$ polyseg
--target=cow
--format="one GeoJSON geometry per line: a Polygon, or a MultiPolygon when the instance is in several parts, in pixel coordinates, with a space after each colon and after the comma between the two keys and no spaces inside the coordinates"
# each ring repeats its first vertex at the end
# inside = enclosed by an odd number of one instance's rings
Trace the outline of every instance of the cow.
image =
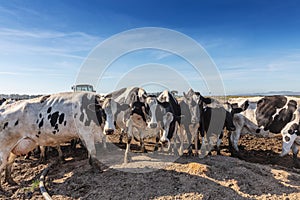
{"type": "MultiPolygon", "coordinates": [[[[248,108],[243,112],[241,114],[243,115],[264,131],[269,131],[271,137],[274,134],[282,134],[282,151],[280,156],[284,156],[288,154],[292,150],[293,154],[293,158],[295,165],[300,166],[297,156],[299,150],[298,147],[300,144],[300,105],[300,98],[286,96],[280,95],[276,95],[272,96],[257,97],[247,98],[233,99],[230,101],[240,104],[244,103],[248,104],[248,108]]],[[[234,143],[237,143],[238,137],[241,133],[236,133],[237,137],[235,138],[234,143]]]]}
{"type": "Polygon", "coordinates": [[[106,112],[112,108],[103,106],[108,99],[101,101],[99,96],[94,93],[78,92],[70,92],[68,93],[61,93],[50,95],[46,95],[33,99],[18,101],[14,103],[6,105],[0,107],[0,171],[14,161],[8,157],[12,154],[17,155],[23,155],[34,149],[37,145],[42,146],[55,146],[69,141],[75,138],[80,138],[84,143],[88,151],[89,162],[94,169],[100,169],[100,164],[96,157],[95,141],[101,141],[104,134],[109,133],[104,129],[104,124],[106,120],[106,112]]]}
{"type": "MultiPolygon", "coordinates": [[[[116,91],[111,92],[104,97],[108,98],[112,98],[118,104],[120,108],[122,107],[125,109],[115,109],[115,111],[112,115],[113,119],[115,122],[116,127],[112,127],[114,131],[117,127],[121,129],[120,142],[122,141],[123,134],[127,134],[126,148],[124,160],[124,163],[128,163],[130,159],[129,154],[131,139],[134,138],[140,141],[141,149],[142,152],[146,152],[144,142],[144,138],[149,137],[158,137],[160,131],[168,128],[168,125],[162,126],[164,120],[168,120],[171,116],[169,114],[161,118],[162,115],[166,114],[162,108],[164,104],[159,104],[155,96],[147,95],[146,91],[142,88],[136,87],[130,87],[128,88],[123,88],[116,91]]],[[[158,138],[154,149],[157,150],[158,146],[158,138]]]]}
{"type": "MultiPolygon", "coordinates": [[[[254,136],[258,137],[262,137],[266,138],[268,137],[272,137],[272,135],[267,129],[267,131],[262,128],[259,127],[254,123],[243,115],[239,113],[237,114],[235,114],[233,118],[233,122],[236,128],[236,130],[234,131],[229,131],[229,147],[231,151],[231,153],[235,154],[239,152],[238,143],[240,136],[248,134],[256,135],[254,136]]],[[[221,142],[219,140],[218,145],[219,147],[221,142]]]]}
{"type": "Polygon", "coordinates": [[[130,147],[132,138],[136,138],[134,133],[138,132],[138,137],[140,141],[142,152],[146,152],[144,143],[144,139],[150,137],[156,137],[156,142],[154,150],[155,152],[158,148],[158,143],[160,139],[160,132],[163,131],[162,138],[167,138],[165,142],[169,141],[168,140],[169,129],[172,129],[171,123],[174,117],[171,111],[170,104],[166,102],[159,102],[156,97],[152,95],[148,95],[146,99],[145,98],[145,103],[138,101],[134,102],[131,107],[130,116],[126,123],[126,127],[128,128],[127,137],[126,149],[124,159],[124,163],[128,163],[131,159],[129,155],[130,147]],[[133,131],[137,130],[136,132],[133,131]]]}
{"type": "Polygon", "coordinates": [[[179,104],[176,98],[167,90],[164,90],[158,97],[159,103],[162,104],[164,103],[166,111],[164,112],[168,112],[172,113],[173,117],[173,118],[170,125],[168,132],[164,131],[160,139],[160,142],[164,143],[168,142],[168,150],[170,147],[170,141],[174,135],[175,134],[177,133],[177,130],[181,123],[181,109],[179,104]]]}
{"type": "Polygon", "coordinates": [[[0,98],[0,107],[6,100],[6,98],[0,98]]]}
{"type": "Polygon", "coordinates": [[[229,131],[235,131],[236,129],[234,122],[234,118],[238,113],[242,112],[245,108],[238,107],[235,103],[234,105],[228,103],[222,104],[216,100],[212,100],[212,104],[205,107],[203,111],[203,121],[201,121],[200,126],[204,128],[199,130],[202,137],[201,157],[206,156],[212,149],[215,143],[217,144],[217,154],[220,155],[220,149],[219,147],[222,140],[224,127],[229,131]],[[217,138],[217,142],[213,140],[217,138]]]}
{"type": "MultiPolygon", "coordinates": [[[[109,98],[113,99],[116,103],[116,104],[113,115],[112,116],[114,119],[114,125],[116,125],[120,130],[121,128],[121,134],[119,139],[119,143],[123,142],[122,141],[123,135],[127,133],[126,121],[129,120],[130,116],[130,106],[131,106],[136,102],[140,102],[144,103],[147,96],[147,95],[146,91],[142,88],[138,87],[130,87],[126,88],[122,88],[118,90],[112,92],[106,95],[105,94],[105,98],[109,98]]],[[[112,130],[113,130],[117,129],[113,125],[112,130]]]]}
{"type": "MultiPolygon", "coordinates": [[[[201,119],[202,121],[203,119],[202,115],[203,111],[203,107],[204,103],[206,104],[210,104],[212,99],[203,97],[199,92],[194,92],[194,90],[193,89],[189,89],[187,93],[183,92],[183,97],[179,104],[181,110],[180,131],[179,130],[181,144],[180,145],[179,151],[179,155],[183,155],[184,131],[185,131],[187,138],[189,146],[188,149],[188,153],[191,154],[192,150],[191,146],[192,140],[191,138],[193,137],[194,141],[198,141],[199,140],[197,132],[198,128],[202,128],[203,127],[199,127],[201,119]]],[[[198,142],[195,142],[195,154],[197,155],[198,153],[198,142]]]]}

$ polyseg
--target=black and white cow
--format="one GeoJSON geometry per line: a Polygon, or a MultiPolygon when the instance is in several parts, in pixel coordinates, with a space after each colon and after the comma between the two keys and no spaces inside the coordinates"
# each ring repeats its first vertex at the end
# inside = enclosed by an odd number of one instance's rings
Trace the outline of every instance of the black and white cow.
{"type": "Polygon", "coordinates": [[[137,87],[130,87],[128,88],[123,88],[106,95],[106,98],[109,97],[119,104],[119,107],[131,108],[129,109],[115,109],[113,116],[116,126],[121,129],[121,137],[123,134],[127,134],[126,148],[124,162],[125,163],[129,162],[130,158],[129,155],[131,140],[133,138],[137,139],[140,141],[142,152],[146,152],[144,143],[144,139],[150,137],[156,137],[157,141],[155,147],[155,151],[158,147],[159,135],[160,131],[164,131],[169,128],[168,122],[172,116],[165,111],[164,104],[157,101],[155,96],[148,95],[144,89],[137,87]]]}
{"type": "Polygon", "coordinates": [[[201,156],[205,156],[211,151],[213,146],[217,143],[217,153],[220,154],[220,150],[219,148],[223,135],[223,131],[225,127],[229,131],[235,131],[236,129],[234,122],[234,116],[241,112],[246,108],[241,108],[236,105],[228,104],[230,103],[221,104],[216,100],[212,100],[212,105],[208,105],[204,108],[203,113],[203,118],[204,120],[200,123],[200,127],[204,128],[199,130],[202,137],[201,156]],[[217,139],[217,141],[214,140],[217,139]]]}
{"type": "MultiPolygon", "coordinates": [[[[112,92],[106,95],[105,98],[109,98],[113,99],[116,103],[113,110],[112,117],[113,117],[115,122],[114,124],[120,129],[121,129],[121,134],[119,139],[121,144],[123,136],[127,131],[126,122],[129,120],[130,116],[130,106],[131,106],[136,102],[140,102],[144,103],[147,96],[147,95],[146,91],[142,88],[138,87],[129,87],[127,88],[123,88],[112,92]]],[[[117,127],[113,127],[114,130],[117,127]]]]}
{"type": "Polygon", "coordinates": [[[33,99],[18,101],[14,103],[6,105],[0,107],[0,171],[14,161],[9,159],[10,154],[19,155],[25,154],[34,149],[37,145],[42,146],[55,146],[69,141],[75,138],[79,138],[84,142],[89,154],[89,161],[92,166],[99,168],[99,163],[96,157],[95,141],[101,141],[101,137],[107,132],[103,128],[106,117],[105,112],[111,109],[110,107],[103,107],[104,102],[100,101],[100,97],[94,93],[85,93],[81,92],[75,93],[62,93],[44,96],[33,99]]]}
{"type": "MultiPolygon", "coordinates": [[[[294,161],[298,164],[297,159],[297,155],[299,150],[298,147],[300,144],[300,125],[299,127],[300,119],[300,98],[285,96],[276,95],[275,96],[255,97],[246,99],[233,99],[229,102],[234,102],[240,104],[247,102],[248,107],[242,114],[264,131],[268,131],[272,134],[276,134],[281,133],[283,141],[282,146],[282,153],[279,155],[283,156],[287,155],[292,148],[294,161]]],[[[234,143],[239,139],[235,138],[234,143]]],[[[241,135],[238,132],[237,136],[241,135]]]]}
{"type": "MultiPolygon", "coordinates": [[[[203,104],[210,104],[212,99],[203,97],[199,92],[194,92],[194,90],[193,89],[189,89],[188,93],[183,93],[183,97],[179,104],[181,110],[180,131],[179,130],[181,144],[179,150],[179,154],[181,155],[183,154],[184,132],[185,131],[188,142],[189,148],[188,146],[189,154],[190,154],[192,150],[191,147],[192,139],[193,137],[194,141],[198,141],[199,140],[198,133],[198,128],[202,128],[203,127],[199,127],[201,120],[203,123],[203,104]]],[[[195,142],[195,154],[198,154],[198,142],[195,142]]]]}
{"type": "Polygon", "coordinates": [[[162,135],[164,136],[168,135],[169,131],[171,127],[170,125],[173,119],[173,115],[169,110],[169,103],[162,103],[157,100],[155,96],[150,95],[146,99],[145,103],[140,102],[136,102],[131,106],[131,110],[130,117],[126,124],[128,129],[127,136],[127,143],[124,160],[124,163],[128,163],[131,159],[130,155],[129,157],[130,146],[132,138],[138,138],[141,144],[142,152],[146,152],[144,141],[145,138],[149,138],[156,137],[156,142],[154,151],[158,150],[158,143],[160,139],[160,134],[162,130],[162,135]]]}
{"type": "MultiPolygon", "coordinates": [[[[238,144],[238,143],[240,136],[244,135],[249,134],[253,135],[257,137],[263,137],[268,138],[266,137],[271,137],[272,135],[268,130],[266,131],[262,128],[259,127],[254,123],[242,114],[238,113],[239,114],[235,114],[233,118],[233,122],[236,128],[236,130],[234,131],[230,131],[229,134],[229,147],[231,151],[231,153],[236,153],[239,151],[238,144]],[[233,149],[230,148],[233,147],[233,149]]],[[[220,146],[221,142],[220,140],[218,143],[218,146],[220,146]]]]}
{"type": "Polygon", "coordinates": [[[0,107],[6,100],[6,98],[0,98],[0,107]]]}
{"type": "Polygon", "coordinates": [[[167,90],[164,90],[158,97],[158,101],[159,99],[160,104],[164,104],[165,106],[166,112],[172,113],[173,117],[168,132],[164,131],[160,139],[161,142],[164,143],[168,142],[168,146],[170,147],[170,141],[174,135],[175,134],[177,133],[178,126],[180,126],[181,120],[181,109],[179,104],[176,98],[167,90]]]}

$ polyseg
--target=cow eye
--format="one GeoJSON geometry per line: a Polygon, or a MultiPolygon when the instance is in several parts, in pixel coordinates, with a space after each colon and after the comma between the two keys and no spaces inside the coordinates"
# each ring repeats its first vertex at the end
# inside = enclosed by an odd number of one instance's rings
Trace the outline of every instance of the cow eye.
{"type": "Polygon", "coordinates": [[[192,105],[194,107],[196,104],[195,100],[194,102],[193,100],[191,103],[191,107],[192,105]]]}
{"type": "Polygon", "coordinates": [[[293,130],[289,129],[288,132],[290,134],[294,133],[293,132],[293,130]]]}

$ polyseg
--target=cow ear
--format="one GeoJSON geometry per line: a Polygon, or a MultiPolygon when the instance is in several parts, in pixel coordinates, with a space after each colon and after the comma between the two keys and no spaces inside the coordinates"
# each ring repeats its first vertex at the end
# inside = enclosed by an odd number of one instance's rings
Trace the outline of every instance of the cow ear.
{"type": "Polygon", "coordinates": [[[200,100],[204,102],[206,104],[211,104],[212,103],[212,99],[207,97],[207,98],[202,96],[201,94],[200,96],[200,100]]]}
{"type": "Polygon", "coordinates": [[[249,106],[249,100],[246,100],[241,106],[241,107],[243,110],[244,112],[249,106]]]}
{"type": "Polygon", "coordinates": [[[241,108],[233,108],[232,111],[233,114],[239,113],[245,111],[241,108]]]}
{"type": "Polygon", "coordinates": [[[189,101],[189,96],[184,92],[183,91],[184,98],[188,101],[189,101]]]}
{"type": "Polygon", "coordinates": [[[193,95],[194,93],[194,91],[191,87],[188,91],[188,95],[193,95]]]}

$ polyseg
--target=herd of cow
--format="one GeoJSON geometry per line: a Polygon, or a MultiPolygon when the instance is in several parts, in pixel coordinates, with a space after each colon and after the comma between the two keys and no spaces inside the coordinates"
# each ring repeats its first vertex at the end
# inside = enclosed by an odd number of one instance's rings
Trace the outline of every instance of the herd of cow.
{"type": "Polygon", "coordinates": [[[142,152],[146,152],[144,138],[156,137],[155,151],[161,146],[170,148],[172,143],[176,154],[183,155],[185,138],[187,139],[189,153],[194,142],[195,153],[202,157],[208,155],[216,144],[218,148],[222,139],[224,127],[231,133],[229,139],[233,152],[238,153],[238,141],[241,134],[254,134],[261,137],[271,137],[275,134],[282,134],[282,157],[292,151],[295,164],[300,165],[297,159],[298,149],[300,142],[300,98],[283,96],[272,96],[245,98],[237,98],[225,103],[211,98],[206,98],[191,89],[178,100],[169,91],[164,91],[158,96],[148,95],[144,89],[137,87],[119,89],[104,96],[86,92],[73,92],[48,95],[28,100],[12,101],[1,99],[0,104],[0,171],[5,170],[5,179],[9,184],[14,184],[11,174],[12,163],[17,156],[26,154],[38,146],[57,146],[75,139],[80,139],[88,151],[89,163],[95,168],[100,168],[100,163],[96,157],[95,143],[101,141],[105,145],[105,136],[114,134],[116,129],[120,129],[122,134],[126,136],[126,149],[124,159],[124,163],[130,162],[130,146],[132,138],[137,138],[140,142],[142,152]],[[198,143],[200,135],[202,143],[200,150],[198,143]],[[178,150],[176,144],[180,144],[178,150]]]}

